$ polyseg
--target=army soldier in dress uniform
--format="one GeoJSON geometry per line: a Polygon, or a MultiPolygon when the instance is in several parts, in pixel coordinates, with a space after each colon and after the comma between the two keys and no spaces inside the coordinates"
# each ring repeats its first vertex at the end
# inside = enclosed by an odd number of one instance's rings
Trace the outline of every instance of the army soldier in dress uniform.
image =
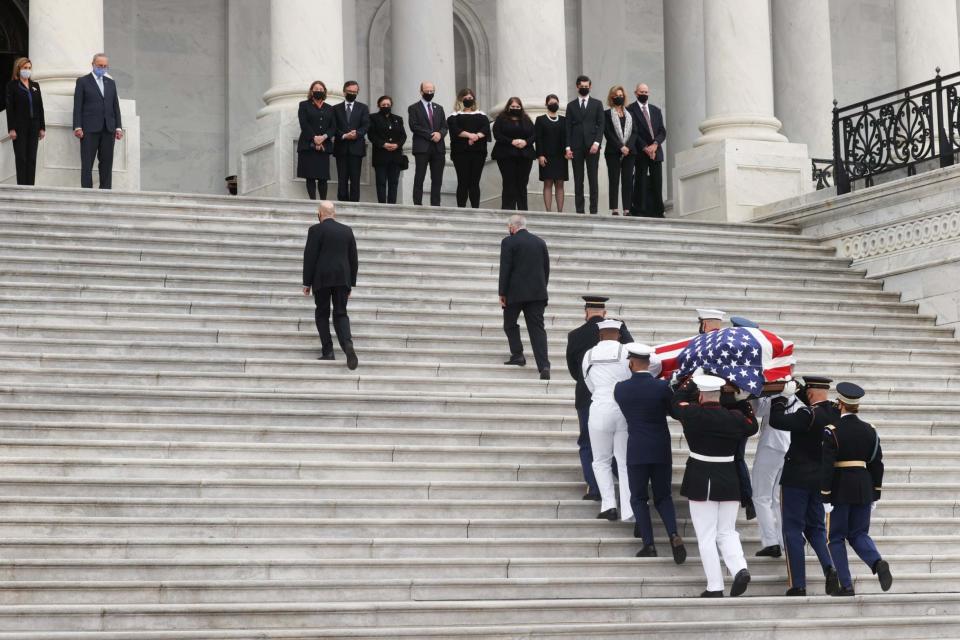
{"type": "MultiPolygon", "coordinates": [[[[583,474],[587,487],[587,493],[583,496],[584,500],[600,501],[600,494],[592,467],[593,458],[589,436],[588,423],[591,395],[584,382],[582,366],[584,354],[600,341],[597,324],[607,317],[605,304],[610,298],[602,296],[583,296],[585,303],[585,322],[568,334],[566,354],[568,370],[572,378],[576,381],[575,396],[575,404],[580,428],[578,440],[579,452],[583,474]]],[[[625,323],[621,323],[619,343],[626,344],[634,341],[625,323]]]]}
{"type": "Polygon", "coordinates": [[[626,522],[633,517],[628,479],[626,456],[628,433],[626,421],[613,396],[614,385],[631,376],[626,349],[618,340],[622,323],[616,320],[606,319],[597,324],[600,341],[584,355],[582,363],[583,378],[592,398],[589,412],[588,427],[593,456],[593,469],[601,496],[601,513],[596,517],[613,521],[618,519],[617,502],[612,469],[612,461],[615,456],[619,472],[620,506],[619,517],[626,522]]]}
{"type": "Polygon", "coordinates": [[[690,449],[680,493],[688,498],[691,518],[696,532],[701,559],[707,579],[707,588],[700,597],[723,597],[723,575],[718,554],[718,545],[728,571],[734,576],[730,596],[739,596],[746,590],[750,578],[736,526],[740,495],[739,477],[735,462],[735,455],[742,439],[758,432],[758,425],[748,402],[738,402],[735,408],[726,408],[720,405],[720,390],[726,381],[716,376],[698,375],[684,382],[674,395],[674,413],[681,424],[690,449]]]}
{"type": "Polygon", "coordinates": [[[650,370],[654,349],[648,345],[633,343],[626,346],[632,377],[617,384],[614,389],[614,398],[626,419],[628,428],[627,463],[632,509],[636,520],[634,536],[643,540],[644,546],[635,556],[640,557],[657,557],[648,502],[648,484],[652,484],[654,504],[666,529],[675,562],[682,565],[687,555],[683,540],[678,534],[674,504],[671,495],[672,469],[672,450],[666,416],[672,414],[672,393],[667,382],[654,376],[650,370]]]}
{"type": "Polygon", "coordinates": [[[837,573],[827,547],[823,505],[820,495],[821,464],[823,433],[827,425],[836,424],[840,418],[840,411],[837,405],[829,401],[828,394],[832,380],[826,377],[804,376],[802,388],[796,381],[788,382],[780,396],[773,399],[770,411],[769,426],[790,434],[791,440],[784,462],[781,480],[782,533],[787,560],[788,576],[787,596],[806,596],[805,541],[809,543],[818,557],[826,579],[826,594],[831,595],[839,589],[837,573]]]}
{"type": "Polygon", "coordinates": [[[841,417],[833,424],[827,426],[823,435],[821,474],[821,491],[827,518],[827,528],[830,553],[839,576],[840,588],[833,596],[854,596],[854,589],[848,563],[846,541],[878,578],[883,591],[889,590],[893,580],[888,563],[882,559],[869,533],[871,513],[880,499],[884,466],[878,434],[872,425],[860,419],[858,415],[860,401],[866,392],[860,387],[848,381],[836,384],[841,417]]]}

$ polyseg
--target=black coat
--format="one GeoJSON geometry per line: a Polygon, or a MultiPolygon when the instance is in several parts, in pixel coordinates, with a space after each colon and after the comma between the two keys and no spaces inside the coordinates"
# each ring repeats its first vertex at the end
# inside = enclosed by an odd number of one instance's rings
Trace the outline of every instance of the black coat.
{"type": "Polygon", "coordinates": [[[800,489],[816,493],[820,491],[823,432],[828,425],[836,423],[840,416],[839,410],[835,404],[827,401],[821,402],[812,407],[802,406],[794,413],[786,413],[787,401],[781,397],[772,400],[768,425],[778,430],[790,432],[790,444],[784,458],[784,463],[780,485],[800,489]]]}
{"type": "MultiPolygon", "coordinates": [[[[582,364],[585,353],[599,343],[599,331],[596,326],[602,319],[598,315],[587,320],[584,324],[568,333],[566,356],[568,370],[572,378],[576,381],[575,394],[575,405],[578,410],[589,408],[592,396],[583,379],[582,364]]],[[[620,344],[628,344],[634,341],[625,323],[621,326],[619,340],[620,344]]]]}
{"type": "Polygon", "coordinates": [[[491,136],[490,122],[488,116],[481,112],[460,112],[450,116],[447,121],[450,140],[451,157],[463,155],[480,155],[486,157],[489,140],[491,136]],[[467,139],[460,137],[460,132],[483,134],[483,138],[471,145],[467,139]]]}
{"type": "Polygon", "coordinates": [[[547,288],[550,268],[547,245],[544,240],[522,228],[514,234],[503,239],[501,245],[499,279],[499,296],[505,296],[508,304],[548,300],[547,288]]]}
{"type": "Polygon", "coordinates": [[[575,100],[569,102],[566,108],[566,135],[567,145],[575,153],[587,153],[594,142],[602,146],[604,132],[604,111],[603,104],[598,100],[592,97],[588,98],[586,111],[582,111],[580,107],[580,96],[575,100]]]}
{"type": "Polygon", "coordinates": [[[111,133],[122,127],[119,100],[115,82],[109,77],[103,76],[104,91],[102,95],[92,73],[79,77],[76,82],[73,107],[73,129],[81,128],[86,133],[97,133],[105,130],[111,133]]]}
{"type": "Polygon", "coordinates": [[[824,430],[821,465],[821,492],[824,503],[863,505],[880,499],[884,468],[879,438],[874,427],[854,414],[846,414],[824,430]],[[853,467],[834,467],[835,463],[844,461],[864,462],[865,466],[853,467]]]}
{"type": "Polygon", "coordinates": [[[634,115],[636,124],[638,128],[638,136],[636,140],[636,150],[638,154],[643,153],[642,149],[654,142],[658,142],[658,146],[655,160],[662,162],[664,158],[662,146],[666,136],[666,131],[661,110],[657,107],[648,103],[647,105],[654,134],[652,138],[641,110],[641,106],[638,102],[634,102],[628,107],[628,111],[634,115]]]}
{"type": "Polygon", "coordinates": [[[304,251],[303,276],[303,286],[316,289],[332,287],[356,287],[358,268],[357,245],[351,228],[331,218],[310,227],[304,251]]]}
{"type": "Polygon", "coordinates": [[[337,136],[337,127],[333,107],[325,103],[319,108],[310,100],[299,102],[298,115],[301,131],[297,145],[297,151],[307,151],[316,150],[322,153],[329,154],[333,153],[336,145],[335,140],[337,136]],[[313,137],[327,134],[328,138],[324,142],[322,151],[314,148],[313,137]]]}
{"type": "MultiPolygon", "coordinates": [[[[689,381],[679,388],[673,398],[673,413],[682,424],[684,436],[691,452],[706,456],[736,456],[744,439],[757,433],[760,428],[749,402],[740,402],[733,408],[726,408],[714,402],[698,404],[696,385],[689,381]]],[[[691,458],[687,460],[680,494],[690,500],[741,501],[740,485],[736,462],[706,462],[691,458]]]]}
{"type": "Polygon", "coordinates": [[[408,122],[412,135],[412,150],[413,154],[424,153],[446,153],[445,139],[448,129],[444,109],[439,104],[430,103],[433,107],[433,126],[432,128],[422,101],[418,101],[408,107],[408,122]],[[433,142],[430,135],[435,132],[441,133],[439,142],[433,142]]]}
{"type": "Polygon", "coordinates": [[[384,166],[388,164],[399,164],[403,155],[402,147],[407,138],[402,117],[391,113],[388,117],[378,112],[370,114],[370,125],[366,135],[370,141],[372,150],[372,162],[374,167],[384,166]],[[395,151],[388,151],[382,147],[386,143],[393,143],[399,145],[395,151]]]}
{"type": "Polygon", "coordinates": [[[625,119],[632,119],[632,129],[629,136],[625,142],[621,142],[613,123],[613,117],[620,118],[612,109],[605,110],[605,127],[604,134],[606,141],[606,150],[604,154],[622,156],[621,149],[624,145],[628,147],[631,154],[636,154],[636,144],[638,133],[639,124],[631,113],[625,109],[625,119]]]}
{"type": "Polygon", "coordinates": [[[19,135],[26,133],[32,129],[37,130],[45,129],[45,117],[42,96],[38,82],[28,81],[33,102],[33,117],[30,113],[30,100],[21,82],[16,80],[12,80],[6,84],[5,95],[7,131],[13,130],[19,135]]]}
{"type": "Polygon", "coordinates": [[[535,143],[536,139],[535,127],[529,118],[522,118],[518,120],[514,120],[508,117],[498,117],[494,123],[492,130],[495,143],[491,156],[492,159],[497,160],[509,158],[524,158],[532,160],[536,157],[535,143]],[[512,141],[516,139],[524,139],[527,143],[525,147],[521,149],[512,145],[512,141]]]}
{"type": "Polygon", "coordinates": [[[566,134],[566,119],[562,116],[559,117],[559,122],[554,125],[558,128],[557,135],[551,131],[549,119],[547,115],[539,115],[535,122],[535,144],[538,155],[544,156],[550,158],[563,157],[567,145],[566,134]]]}
{"type": "Polygon", "coordinates": [[[673,414],[672,398],[673,394],[667,382],[653,376],[648,372],[635,372],[630,379],[619,382],[614,388],[614,398],[625,418],[628,426],[627,465],[648,464],[672,464],[672,450],[666,416],[673,414]]]}
{"type": "Polygon", "coordinates": [[[339,103],[333,107],[337,130],[337,141],[334,147],[334,155],[339,156],[365,157],[366,153],[366,135],[370,125],[370,113],[367,105],[358,101],[354,101],[349,123],[346,114],[346,103],[339,103]],[[353,129],[357,131],[357,140],[346,140],[341,137],[353,129]]]}

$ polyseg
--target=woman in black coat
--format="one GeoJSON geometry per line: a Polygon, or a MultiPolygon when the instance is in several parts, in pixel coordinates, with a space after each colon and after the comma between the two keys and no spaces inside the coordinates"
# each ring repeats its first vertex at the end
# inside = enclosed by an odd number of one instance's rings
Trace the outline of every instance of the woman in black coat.
{"type": "Polygon", "coordinates": [[[489,120],[486,114],[477,108],[475,92],[471,89],[465,88],[458,92],[454,113],[447,120],[450,139],[451,159],[455,167],[458,181],[456,196],[458,207],[465,207],[469,197],[472,208],[478,208],[480,200],[480,181],[487,154],[487,142],[491,135],[489,120]]]}
{"type": "Polygon", "coordinates": [[[497,161],[502,177],[502,208],[509,210],[527,210],[527,186],[533,161],[536,155],[535,148],[535,127],[525,112],[521,100],[517,97],[511,97],[493,125],[493,136],[496,142],[491,157],[497,161]]]}
{"type": "Polygon", "coordinates": [[[623,214],[628,215],[631,208],[635,165],[634,151],[638,134],[638,126],[633,116],[625,107],[625,92],[622,86],[611,87],[607,100],[608,108],[605,113],[605,124],[604,135],[606,140],[605,157],[608,170],[609,202],[612,215],[618,215],[618,187],[622,193],[623,214]]]}
{"type": "Polygon", "coordinates": [[[535,122],[536,139],[535,144],[538,155],[539,178],[543,183],[543,196],[546,211],[551,211],[551,196],[555,194],[558,212],[562,212],[564,203],[564,184],[568,177],[568,161],[564,153],[567,145],[566,135],[565,117],[558,115],[560,103],[557,95],[549,94],[545,103],[548,113],[538,117],[535,122]]]}
{"type": "Polygon", "coordinates": [[[326,103],[327,91],[325,84],[321,81],[313,81],[308,92],[308,99],[299,104],[298,117],[301,129],[297,146],[298,156],[297,177],[305,178],[308,196],[312,199],[326,199],[330,160],[336,136],[336,124],[332,107],[326,103]]]}
{"type": "Polygon", "coordinates": [[[17,185],[35,185],[35,180],[38,144],[45,136],[45,120],[43,103],[39,83],[29,80],[32,73],[32,64],[28,58],[20,57],[14,63],[12,79],[6,84],[5,94],[6,114],[8,133],[13,143],[15,158],[17,185]]]}
{"type": "Polygon", "coordinates": [[[397,196],[400,172],[405,169],[408,161],[403,153],[402,147],[407,138],[403,118],[392,113],[393,99],[385,94],[377,100],[378,112],[370,114],[370,124],[367,135],[372,147],[372,162],[374,170],[378,202],[396,204],[397,196]]]}

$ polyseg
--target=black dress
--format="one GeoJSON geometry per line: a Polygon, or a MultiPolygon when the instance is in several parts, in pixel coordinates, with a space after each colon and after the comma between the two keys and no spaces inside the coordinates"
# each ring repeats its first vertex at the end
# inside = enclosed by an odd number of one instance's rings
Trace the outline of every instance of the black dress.
{"type": "Polygon", "coordinates": [[[554,122],[546,115],[542,115],[537,118],[535,123],[536,135],[536,147],[539,155],[546,157],[547,165],[539,168],[539,181],[552,180],[568,180],[568,162],[565,157],[566,137],[565,118],[561,116],[554,122]]]}
{"type": "Polygon", "coordinates": [[[336,136],[336,127],[333,109],[330,105],[325,103],[319,108],[311,100],[304,100],[299,105],[298,116],[301,128],[301,132],[297,146],[298,156],[297,177],[309,179],[328,180],[330,175],[329,166],[336,136]],[[322,150],[316,149],[313,140],[314,136],[327,135],[328,139],[324,143],[322,150]]]}

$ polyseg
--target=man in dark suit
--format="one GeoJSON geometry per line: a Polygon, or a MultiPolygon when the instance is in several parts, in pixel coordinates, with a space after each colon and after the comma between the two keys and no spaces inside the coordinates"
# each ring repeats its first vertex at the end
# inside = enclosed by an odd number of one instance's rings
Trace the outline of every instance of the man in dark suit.
{"type": "Polygon", "coordinates": [[[648,104],[649,96],[649,87],[641,82],[636,88],[635,93],[637,100],[628,107],[638,125],[638,135],[636,143],[636,165],[634,179],[634,188],[631,215],[663,218],[664,208],[662,193],[662,169],[664,158],[662,147],[666,134],[662,112],[656,105],[648,104]]]}
{"type": "Polygon", "coordinates": [[[597,214],[599,197],[598,186],[598,171],[601,145],[604,133],[604,108],[601,101],[590,97],[591,80],[585,74],[577,77],[578,98],[569,102],[566,108],[566,117],[565,121],[567,142],[566,158],[573,161],[575,196],[575,205],[577,213],[585,213],[584,190],[583,185],[585,166],[590,190],[590,214],[597,214]]]}
{"type": "MultiPolygon", "coordinates": [[[[566,357],[569,374],[576,381],[575,394],[575,407],[577,411],[580,431],[577,443],[585,482],[589,489],[582,499],[598,501],[601,499],[596,479],[592,468],[593,456],[588,427],[589,413],[592,397],[584,381],[582,364],[585,353],[598,344],[600,340],[597,324],[608,316],[604,305],[610,298],[602,296],[583,296],[585,303],[585,323],[568,333],[566,357]]],[[[621,323],[619,342],[623,344],[632,343],[633,339],[625,323],[621,323]]]]}
{"type": "Polygon", "coordinates": [[[106,75],[109,69],[108,57],[103,53],[99,53],[94,56],[92,63],[92,73],[77,79],[74,97],[73,114],[74,135],[80,140],[81,152],[81,186],[85,188],[93,188],[92,172],[94,160],[99,159],[98,169],[101,189],[112,189],[112,166],[115,141],[123,138],[119,100],[115,82],[106,75]]]}
{"type": "Polygon", "coordinates": [[[415,160],[415,172],[413,192],[414,205],[422,205],[423,185],[427,170],[429,166],[431,179],[431,190],[430,201],[432,206],[439,206],[441,202],[441,190],[445,158],[445,145],[444,138],[448,132],[446,117],[442,106],[434,104],[435,86],[429,82],[422,82],[420,86],[421,100],[408,107],[408,121],[412,136],[412,150],[415,160]]]}
{"type": "Polygon", "coordinates": [[[358,202],[360,197],[360,179],[363,160],[366,153],[365,137],[370,123],[369,109],[367,105],[357,101],[359,86],[356,81],[347,81],[343,86],[345,101],[333,107],[337,128],[337,144],[333,147],[337,163],[338,191],[338,200],[358,202]]]}
{"type": "Polygon", "coordinates": [[[543,314],[548,302],[547,288],[549,277],[549,256],[546,244],[542,239],[527,231],[525,217],[519,214],[511,216],[508,225],[509,236],[503,239],[501,245],[499,279],[499,300],[504,314],[504,328],[512,356],[504,364],[522,366],[526,365],[518,322],[519,314],[523,312],[541,380],[550,380],[550,364],[547,351],[547,338],[544,325],[543,314]]]}
{"type": "Polygon", "coordinates": [[[309,230],[304,252],[303,273],[303,294],[308,295],[313,292],[316,306],[315,319],[321,341],[322,351],[319,360],[334,360],[332,339],[329,328],[330,307],[332,300],[334,325],[339,344],[347,359],[348,369],[355,370],[359,363],[354,349],[347,312],[347,302],[356,283],[358,268],[357,248],[354,235],[350,227],[336,221],[334,205],[331,201],[321,201],[318,210],[319,223],[312,226],[309,230]]]}

